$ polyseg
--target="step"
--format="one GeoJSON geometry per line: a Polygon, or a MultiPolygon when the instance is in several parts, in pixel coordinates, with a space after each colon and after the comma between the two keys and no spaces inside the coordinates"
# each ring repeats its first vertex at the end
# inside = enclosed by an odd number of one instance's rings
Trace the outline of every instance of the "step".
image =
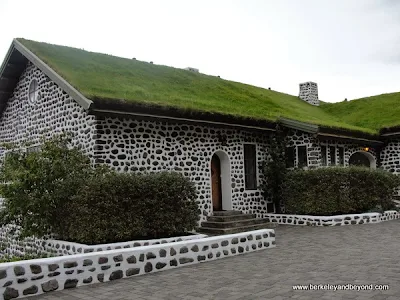
{"type": "Polygon", "coordinates": [[[241,215],[225,216],[209,216],[207,217],[207,221],[212,222],[226,222],[240,220],[255,219],[257,215],[253,214],[239,214],[241,215]]]}
{"type": "Polygon", "coordinates": [[[255,225],[245,226],[233,228],[219,228],[201,227],[197,230],[199,233],[203,233],[207,234],[216,235],[230,234],[244,232],[261,229],[272,229],[276,228],[276,224],[269,223],[265,222],[265,223],[255,225]]]}
{"type": "Polygon", "coordinates": [[[242,213],[242,211],[227,210],[225,211],[215,211],[213,212],[213,216],[226,216],[241,215],[242,213]]]}
{"type": "Polygon", "coordinates": [[[267,222],[263,219],[246,219],[244,220],[239,220],[224,222],[214,222],[210,221],[202,222],[202,227],[217,228],[231,228],[247,226],[261,224],[267,222]]]}

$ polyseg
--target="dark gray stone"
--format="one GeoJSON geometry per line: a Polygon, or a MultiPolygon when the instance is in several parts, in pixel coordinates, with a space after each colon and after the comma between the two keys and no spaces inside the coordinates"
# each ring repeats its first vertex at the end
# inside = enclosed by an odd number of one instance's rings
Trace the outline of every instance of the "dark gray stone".
{"type": "Polygon", "coordinates": [[[181,254],[186,253],[189,251],[187,247],[182,247],[180,250],[180,252],[181,254]]]}
{"type": "Polygon", "coordinates": [[[59,265],[57,264],[50,264],[49,266],[48,264],[48,269],[51,273],[52,272],[58,269],[59,267],[59,265]]]}
{"type": "Polygon", "coordinates": [[[166,265],[166,263],[158,262],[156,265],[156,269],[161,269],[165,267],[166,265]]]}
{"type": "Polygon", "coordinates": [[[199,247],[196,245],[194,245],[191,249],[192,252],[198,252],[199,251],[199,247]]]}
{"type": "Polygon", "coordinates": [[[64,264],[64,268],[71,268],[79,266],[77,265],[79,264],[75,261],[70,261],[72,262],[65,262],[64,264]]]}
{"type": "Polygon", "coordinates": [[[214,249],[217,248],[219,248],[219,247],[218,243],[214,243],[210,246],[214,249]]]}
{"type": "Polygon", "coordinates": [[[238,252],[241,253],[245,252],[244,251],[244,248],[240,246],[238,248],[238,252]]]}
{"type": "Polygon", "coordinates": [[[89,259],[85,259],[83,262],[83,266],[91,266],[93,263],[93,261],[89,259]]]}
{"type": "Polygon", "coordinates": [[[23,295],[27,295],[36,294],[38,291],[38,287],[35,285],[33,285],[23,291],[23,295]]]}
{"type": "Polygon", "coordinates": [[[136,264],[137,262],[136,257],[133,255],[127,258],[127,262],[130,264],[136,264]]]}
{"type": "Polygon", "coordinates": [[[144,261],[144,254],[143,253],[139,255],[139,261],[142,262],[144,261]]]}
{"type": "Polygon", "coordinates": [[[17,290],[13,288],[7,287],[4,292],[3,294],[4,300],[8,300],[17,298],[19,297],[19,293],[18,290],[17,290]]]}
{"type": "Polygon", "coordinates": [[[106,270],[111,268],[111,266],[109,265],[104,265],[106,266],[102,266],[101,269],[102,270],[106,270]]]}
{"type": "Polygon", "coordinates": [[[3,287],[6,287],[12,285],[13,281],[6,281],[8,282],[4,283],[3,287]]]}
{"type": "Polygon", "coordinates": [[[140,268],[131,268],[126,271],[126,276],[131,276],[136,275],[140,273],[140,268]]]}
{"type": "Polygon", "coordinates": [[[176,252],[174,248],[171,248],[170,251],[170,256],[175,256],[176,254],[176,252]]]}
{"type": "Polygon", "coordinates": [[[23,267],[19,266],[15,266],[14,268],[14,272],[16,276],[21,276],[25,274],[25,271],[23,267]]]}
{"type": "Polygon", "coordinates": [[[231,242],[233,244],[238,244],[239,241],[238,238],[233,238],[231,242]]]}
{"type": "Polygon", "coordinates": [[[201,255],[197,256],[197,260],[200,261],[198,262],[206,260],[206,256],[204,255],[201,255]]]}
{"type": "Polygon", "coordinates": [[[78,280],[79,279],[68,279],[65,281],[64,288],[64,289],[73,288],[75,288],[77,286],[78,280]]]}
{"type": "Polygon", "coordinates": [[[86,284],[91,283],[93,280],[92,276],[89,277],[85,279],[83,279],[83,283],[86,284]]]}
{"type": "Polygon", "coordinates": [[[7,271],[5,270],[0,270],[0,279],[6,278],[7,276],[7,271]]]}
{"type": "Polygon", "coordinates": [[[170,266],[178,266],[178,263],[176,259],[174,259],[170,261],[170,266]]]}
{"type": "Polygon", "coordinates": [[[58,281],[54,279],[53,279],[46,282],[41,284],[41,285],[43,292],[47,292],[57,290],[59,286],[58,283],[58,281]]]}
{"type": "Polygon", "coordinates": [[[148,262],[147,262],[144,268],[145,272],[148,273],[152,271],[153,269],[152,263],[148,262]]]}
{"type": "Polygon", "coordinates": [[[19,278],[18,280],[17,278],[17,283],[23,283],[27,281],[27,278],[19,278]]]}
{"type": "Polygon", "coordinates": [[[52,272],[54,273],[49,273],[48,277],[49,276],[50,277],[54,277],[60,275],[60,272],[52,272]]]}
{"type": "Polygon", "coordinates": [[[160,257],[166,257],[166,250],[162,249],[160,249],[159,253],[160,257]]]}
{"type": "Polygon", "coordinates": [[[108,262],[108,258],[106,257],[100,257],[98,261],[98,264],[104,264],[108,262]]]}
{"type": "Polygon", "coordinates": [[[41,276],[33,276],[31,279],[32,281],[39,280],[44,278],[44,275],[39,275],[41,276]]]}
{"type": "Polygon", "coordinates": [[[113,257],[114,262],[122,262],[123,261],[123,257],[121,253],[120,255],[118,255],[113,257]]]}
{"type": "Polygon", "coordinates": [[[190,263],[194,261],[192,258],[188,258],[184,257],[179,259],[179,263],[182,264],[190,263]]]}
{"type": "Polygon", "coordinates": [[[154,253],[150,252],[149,251],[146,255],[147,260],[153,259],[157,257],[156,256],[154,253]]]}
{"type": "Polygon", "coordinates": [[[104,280],[104,274],[99,274],[98,273],[97,278],[99,282],[103,282],[104,280]]]}
{"type": "Polygon", "coordinates": [[[225,240],[221,242],[221,246],[228,246],[229,244],[230,243],[226,240],[225,240]]]}
{"type": "Polygon", "coordinates": [[[110,281],[119,279],[123,278],[123,272],[122,270],[119,270],[112,272],[109,278],[110,281]]]}

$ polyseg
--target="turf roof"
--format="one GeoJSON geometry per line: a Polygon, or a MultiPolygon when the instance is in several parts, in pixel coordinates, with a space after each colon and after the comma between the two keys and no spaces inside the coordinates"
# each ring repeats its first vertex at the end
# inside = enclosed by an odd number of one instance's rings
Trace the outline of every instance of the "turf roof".
{"type": "Polygon", "coordinates": [[[90,52],[70,47],[54,45],[22,39],[17,39],[25,46],[66,80],[86,97],[96,102],[100,99],[112,99],[145,105],[177,108],[183,111],[197,111],[215,113],[220,113],[232,116],[261,120],[276,121],[279,117],[283,117],[333,128],[339,128],[375,134],[384,126],[400,124],[396,119],[396,113],[400,108],[399,104],[394,111],[390,106],[400,102],[400,93],[377,96],[361,100],[330,104],[322,103],[320,107],[313,106],[294,96],[258,87],[222,79],[217,77],[191,72],[186,70],[103,54],[90,52]]]}

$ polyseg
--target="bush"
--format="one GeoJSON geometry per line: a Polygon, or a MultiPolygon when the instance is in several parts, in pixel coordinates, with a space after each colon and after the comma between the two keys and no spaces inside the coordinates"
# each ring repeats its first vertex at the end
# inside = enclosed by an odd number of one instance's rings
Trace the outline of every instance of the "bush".
{"type": "Polygon", "coordinates": [[[0,170],[0,195],[5,198],[3,204],[5,208],[1,210],[0,219],[2,225],[11,223],[21,226],[21,238],[32,235],[43,236],[51,232],[57,234],[62,238],[66,236],[65,231],[68,220],[69,204],[80,186],[92,171],[88,157],[76,149],[69,149],[70,136],[63,134],[43,142],[41,150],[36,152],[28,152],[15,148],[6,155],[0,170]]]}
{"type": "Polygon", "coordinates": [[[1,225],[10,224],[21,226],[21,238],[28,236],[45,236],[51,233],[60,239],[85,243],[106,243],[132,240],[137,238],[160,237],[182,234],[196,227],[199,216],[195,187],[189,180],[176,173],[162,173],[142,175],[134,174],[119,174],[106,167],[92,168],[88,157],[78,150],[69,148],[70,136],[61,135],[44,142],[39,152],[28,152],[15,149],[7,155],[0,170],[0,195],[5,198],[0,214],[1,225]]]}
{"type": "Polygon", "coordinates": [[[92,244],[126,241],[141,238],[154,238],[165,237],[184,233],[195,228],[199,218],[199,210],[196,200],[196,191],[193,183],[178,173],[163,172],[152,174],[120,174],[112,172],[105,174],[101,172],[89,179],[75,197],[70,208],[72,212],[68,234],[71,239],[77,242],[92,244]]]}
{"type": "Polygon", "coordinates": [[[330,215],[343,214],[362,213],[373,210],[380,206],[382,210],[393,209],[392,197],[394,189],[400,185],[400,179],[395,175],[384,171],[355,167],[345,168],[336,167],[332,168],[323,168],[311,170],[293,170],[287,174],[283,191],[283,196],[286,213],[291,214],[330,215]]]}

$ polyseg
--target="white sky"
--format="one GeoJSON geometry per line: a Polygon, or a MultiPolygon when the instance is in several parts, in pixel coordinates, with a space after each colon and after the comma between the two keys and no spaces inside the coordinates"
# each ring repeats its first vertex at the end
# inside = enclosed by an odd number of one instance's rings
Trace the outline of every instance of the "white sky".
{"type": "Polygon", "coordinates": [[[182,68],[189,66],[199,68],[202,73],[221,76],[222,78],[251,84],[298,96],[298,83],[308,81],[318,82],[319,98],[324,101],[333,102],[385,93],[400,91],[400,0],[199,0],[120,0],[106,1],[72,0],[66,1],[34,0],[0,0],[0,61],[4,58],[13,38],[18,37],[81,48],[87,50],[147,61],[182,68]]]}

